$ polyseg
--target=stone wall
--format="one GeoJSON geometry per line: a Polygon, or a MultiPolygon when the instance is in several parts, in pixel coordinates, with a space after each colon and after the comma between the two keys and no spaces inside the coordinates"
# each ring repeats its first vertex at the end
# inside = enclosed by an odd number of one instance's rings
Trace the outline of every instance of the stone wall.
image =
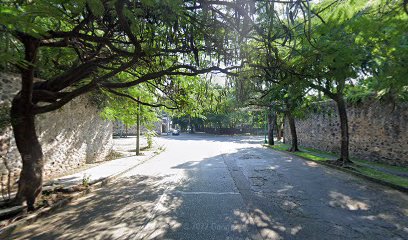
{"type": "Polygon", "coordinates": [[[209,133],[210,134],[229,135],[241,134],[260,135],[264,135],[265,133],[265,129],[263,128],[253,128],[249,127],[239,128],[212,128],[206,127],[204,128],[197,128],[196,131],[201,132],[209,133]]]}
{"type": "MultiPolygon", "coordinates": [[[[99,111],[94,104],[90,101],[88,96],[85,95],[75,99],[60,109],[49,113],[38,115],[36,118],[36,130],[43,148],[45,164],[44,173],[45,178],[61,174],[87,163],[103,161],[110,152],[113,144],[112,135],[112,123],[111,123],[100,118],[99,111]]],[[[0,153],[2,157],[0,164],[0,173],[4,179],[10,173],[13,180],[18,177],[21,167],[21,162],[10,126],[0,131],[0,153]]],[[[9,106],[12,98],[18,90],[20,82],[18,75],[0,73],[0,105],[5,106],[9,106]]]]}
{"type": "MultiPolygon", "coordinates": [[[[380,162],[402,166],[408,166],[408,104],[387,104],[376,101],[367,101],[367,102],[349,105],[347,110],[349,122],[350,144],[350,152],[351,156],[371,161],[380,162]]],[[[317,105],[307,114],[305,118],[296,120],[299,143],[301,146],[339,153],[340,151],[340,125],[336,106],[334,102],[324,102],[317,105]]],[[[291,139],[289,127],[287,123],[285,125],[285,134],[287,142],[290,143],[291,139]]]]}

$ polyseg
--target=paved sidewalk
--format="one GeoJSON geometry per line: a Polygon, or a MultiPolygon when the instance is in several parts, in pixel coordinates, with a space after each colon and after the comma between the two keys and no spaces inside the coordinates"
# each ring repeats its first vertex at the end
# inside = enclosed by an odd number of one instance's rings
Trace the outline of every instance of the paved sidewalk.
{"type": "MultiPolygon", "coordinates": [[[[136,156],[134,152],[131,152],[130,145],[126,147],[122,146],[122,151],[124,152],[128,151],[127,156],[117,159],[95,164],[91,167],[84,169],[73,170],[75,173],[45,181],[43,187],[43,191],[49,191],[58,188],[58,189],[62,188],[68,191],[78,191],[74,189],[78,186],[81,186],[86,181],[89,186],[107,180],[111,180],[116,177],[129,171],[157,155],[161,150],[161,146],[155,141],[154,147],[152,149],[141,151],[141,156],[136,156]],[[132,154],[132,156],[128,155],[132,154]]],[[[15,206],[17,207],[8,208],[0,210],[0,218],[3,219],[21,212],[26,207],[22,206],[15,206]]],[[[30,221],[30,219],[34,219],[41,215],[41,210],[39,213],[33,215],[25,220],[26,221],[30,221]]],[[[124,140],[118,139],[114,144],[113,148],[116,152],[117,144],[122,142],[123,144],[124,140]]],[[[0,227],[0,232],[5,231],[1,227],[7,226],[8,224],[0,227]]],[[[142,145],[140,146],[146,148],[148,144],[142,145]]],[[[18,224],[24,224],[24,221],[18,224]]],[[[16,194],[12,194],[12,196],[16,194]]],[[[0,225],[2,225],[1,221],[0,225]]]]}
{"type": "MultiPolygon", "coordinates": [[[[110,177],[118,175],[140,164],[154,156],[159,147],[155,140],[153,149],[141,151],[142,155],[137,157],[135,153],[136,136],[129,136],[129,137],[123,138],[113,137],[113,150],[123,155],[123,157],[118,159],[113,160],[100,163],[95,166],[61,177],[55,178],[46,182],[44,185],[46,187],[51,186],[53,187],[58,186],[69,187],[81,184],[85,181],[90,184],[98,182],[110,177]]],[[[145,137],[141,135],[140,142],[140,149],[147,149],[147,141],[145,137]]]]}
{"type": "MultiPolygon", "coordinates": [[[[131,136],[120,138],[115,136],[113,139],[113,150],[121,154],[125,157],[129,156],[133,156],[135,155],[136,147],[136,138],[135,136],[131,136]]],[[[147,140],[145,136],[141,136],[140,139],[140,149],[143,149],[147,147],[147,140]]],[[[154,139],[155,143],[156,139],[154,139]]]]}
{"type": "Polygon", "coordinates": [[[52,186],[59,185],[65,187],[76,186],[74,185],[82,184],[84,180],[91,184],[105,179],[111,177],[118,175],[136,166],[153,157],[157,149],[155,150],[147,151],[143,151],[143,155],[139,156],[133,156],[121,158],[114,160],[108,161],[94,167],[84,170],[77,172],[77,173],[51,180],[44,184],[44,186],[52,186]]]}

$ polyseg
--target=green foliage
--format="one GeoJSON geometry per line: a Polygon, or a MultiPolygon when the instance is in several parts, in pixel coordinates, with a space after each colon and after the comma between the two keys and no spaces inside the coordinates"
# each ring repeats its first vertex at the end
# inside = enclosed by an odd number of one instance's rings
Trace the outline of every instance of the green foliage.
{"type": "Polygon", "coordinates": [[[398,176],[380,171],[372,168],[361,166],[356,166],[355,169],[360,173],[367,176],[377,179],[387,182],[388,182],[407,188],[408,186],[408,179],[404,177],[398,176]]]}
{"type": "MultiPolygon", "coordinates": [[[[318,161],[327,161],[329,160],[325,157],[321,156],[309,151],[305,151],[305,149],[303,149],[300,151],[290,153],[293,154],[297,156],[305,158],[309,160],[318,161]]],[[[290,145],[281,143],[272,146],[270,145],[266,145],[269,147],[276,150],[283,151],[290,151],[288,150],[292,147],[290,145]]]]}
{"type": "Polygon", "coordinates": [[[182,130],[186,130],[190,126],[197,126],[213,128],[239,128],[252,126],[255,127],[262,127],[264,123],[263,113],[255,109],[248,106],[246,100],[242,99],[241,95],[240,91],[246,91],[245,87],[241,89],[242,86],[237,86],[241,83],[231,79],[228,86],[222,86],[205,81],[195,85],[196,90],[191,92],[197,92],[191,96],[195,96],[192,100],[194,103],[194,111],[186,111],[182,109],[172,116],[173,122],[179,124],[182,130]]]}
{"type": "MultiPolygon", "coordinates": [[[[313,107],[313,102],[329,99],[337,100],[345,97],[349,103],[357,103],[374,97],[378,99],[394,101],[404,101],[408,99],[408,55],[407,16],[396,1],[377,0],[371,1],[362,1],[348,0],[335,2],[327,0],[312,4],[311,10],[315,13],[310,22],[304,20],[308,16],[299,14],[295,17],[286,14],[288,10],[282,11],[275,5],[266,1],[259,5],[259,13],[256,21],[266,31],[256,31],[256,37],[245,43],[245,54],[250,62],[251,68],[239,76],[243,79],[251,79],[252,85],[246,88],[252,97],[252,101],[265,106],[273,105],[276,111],[291,111],[296,117],[301,117],[313,107]]],[[[285,6],[295,15],[294,4],[285,6]]]]}
{"type": "MultiPolygon", "coordinates": [[[[103,62],[82,77],[62,89],[58,89],[57,93],[72,91],[100,80],[93,89],[101,88],[102,93],[91,94],[92,101],[104,110],[102,115],[108,119],[120,120],[129,125],[134,124],[139,110],[134,101],[127,98],[120,98],[108,90],[107,85],[125,83],[140,80],[138,87],[126,86],[117,91],[147,103],[178,108],[170,114],[186,124],[186,120],[218,127],[233,127],[252,124],[261,125],[265,119],[255,109],[273,105],[276,112],[290,111],[299,118],[311,106],[311,102],[331,98],[346,97],[349,102],[358,102],[368,98],[373,94],[379,99],[398,100],[408,100],[407,64],[408,54],[408,16],[396,1],[383,0],[363,1],[351,0],[337,1],[325,0],[312,3],[311,9],[315,14],[309,14],[300,1],[280,5],[272,1],[257,1],[253,4],[241,3],[252,15],[255,25],[251,26],[233,7],[221,7],[215,2],[200,5],[201,9],[192,7],[196,2],[176,0],[160,0],[124,1],[122,10],[123,16],[117,11],[118,1],[86,0],[44,0],[28,1],[4,0],[0,9],[0,22],[4,30],[0,34],[0,69],[11,70],[31,65],[23,59],[24,49],[20,35],[28,35],[41,41],[35,68],[36,76],[49,80],[68,74],[68,70],[85,64],[89,60],[112,58],[112,61],[103,62]],[[204,78],[193,76],[196,68],[223,64],[227,66],[239,62],[245,65],[229,83],[228,87],[211,86],[204,78]],[[178,65],[188,66],[165,73],[162,71],[178,65]],[[67,41],[61,47],[48,44],[67,41]],[[124,63],[129,63],[129,68],[118,70],[124,63]],[[130,65],[132,56],[139,57],[130,65]],[[155,76],[145,81],[143,77],[155,76]],[[306,11],[301,14],[300,8],[306,11]],[[262,107],[248,107],[255,105],[262,107]]],[[[145,124],[155,121],[159,111],[142,106],[141,113],[145,124]]]]}
{"type": "Polygon", "coordinates": [[[95,17],[99,17],[103,16],[105,9],[103,4],[101,0],[86,0],[87,4],[89,7],[93,15],[97,16],[95,17]]]}
{"type": "Polygon", "coordinates": [[[94,91],[89,94],[89,98],[91,103],[95,105],[99,110],[103,110],[107,105],[109,97],[103,92],[99,90],[98,91],[94,91]]]}
{"type": "MultiPolygon", "coordinates": [[[[137,102],[131,99],[114,95],[107,92],[105,92],[107,100],[106,99],[106,104],[101,114],[103,118],[114,121],[118,120],[122,122],[128,126],[132,126],[136,124],[137,119],[137,115],[140,114],[141,120],[141,124],[147,128],[151,128],[154,126],[154,122],[158,122],[158,111],[148,106],[139,105],[137,102]]],[[[141,102],[148,102],[153,100],[154,96],[146,94],[141,85],[129,89],[125,92],[130,96],[136,99],[140,99],[141,102]]]]}
{"type": "MultiPolygon", "coordinates": [[[[129,1],[75,0],[42,0],[30,1],[4,0],[0,9],[0,23],[3,30],[0,34],[0,68],[9,71],[19,71],[18,67],[34,66],[35,76],[47,80],[51,85],[45,84],[40,87],[54,90],[60,97],[62,92],[70,92],[88,85],[92,85],[88,91],[100,88],[104,91],[114,83],[137,82],[120,88],[125,88],[124,92],[132,91],[128,86],[150,81],[151,85],[144,87],[145,93],[155,95],[154,103],[163,103],[172,107],[178,107],[188,114],[199,115],[198,109],[203,96],[197,85],[203,86],[200,79],[193,76],[198,74],[197,68],[219,66],[223,61],[226,65],[232,61],[234,44],[230,39],[234,39],[236,34],[221,20],[234,15],[235,9],[226,9],[216,4],[212,7],[222,9],[223,15],[208,14],[208,8],[204,11],[193,7],[194,2],[177,0],[162,0],[154,1],[146,0],[134,2],[129,1]],[[29,63],[24,58],[24,38],[39,43],[35,63],[29,63]],[[67,86],[54,86],[68,80],[67,86]]],[[[114,115],[112,109],[104,115],[110,116],[114,115]]],[[[99,106],[103,99],[94,99],[99,106]]],[[[203,73],[211,71],[206,69],[203,73]]]]}
{"type": "Polygon", "coordinates": [[[187,115],[195,117],[201,117],[201,114],[205,108],[207,108],[210,103],[207,97],[211,94],[209,84],[205,78],[197,76],[191,77],[179,76],[169,78],[171,81],[167,88],[167,98],[170,100],[170,104],[173,104],[178,107],[172,113],[173,116],[183,116],[187,115]]]}
{"type": "Polygon", "coordinates": [[[356,86],[349,88],[346,92],[346,96],[347,102],[352,104],[364,102],[368,100],[374,96],[374,92],[371,90],[365,87],[361,86],[356,86]]]}
{"type": "MultiPolygon", "coordinates": [[[[255,114],[251,108],[245,106],[246,104],[240,98],[239,88],[235,86],[233,88],[221,87],[217,87],[213,89],[212,102],[209,109],[204,112],[205,117],[204,123],[207,127],[218,128],[242,128],[240,127],[255,125],[254,118],[255,114]]],[[[240,83],[234,82],[238,85],[240,83]]]]}
{"type": "Polygon", "coordinates": [[[82,186],[85,187],[89,187],[90,183],[90,177],[92,176],[84,174],[82,180],[82,186]]]}
{"type": "Polygon", "coordinates": [[[157,134],[156,132],[152,130],[149,130],[145,132],[144,135],[146,136],[147,140],[147,148],[152,148],[153,144],[153,138],[158,135],[157,134]]]}
{"type": "Polygon", "coordinates": [[[376,92],[378,97],[383,99],[387,98],[392,101],[396,101],[399,99],[405,101],[407,100],[408,72],[408,65],[407,61],[408,57],[408,25],[407,27],[408,16],[396,1],[382,1],[378,0],[372,2],[368,8],[366,14],[362,16],[352,26],[354,31],[358,33],[358,44],[369,51],[369,57],[365,63],[365,70],[373,76],[367,79],[366,84],[369,88],[376,92]]]}
{"type": "Polygon", "coordinates": [[[20,58],[20,54],[18,51],[21,47],[18,42],[14,41],[13,36],[9,33],[0,31],[0,49],[3,51],[0,51],[0,70],[3,71],[15,71],[14,65],[18,65],[20,58]]]}

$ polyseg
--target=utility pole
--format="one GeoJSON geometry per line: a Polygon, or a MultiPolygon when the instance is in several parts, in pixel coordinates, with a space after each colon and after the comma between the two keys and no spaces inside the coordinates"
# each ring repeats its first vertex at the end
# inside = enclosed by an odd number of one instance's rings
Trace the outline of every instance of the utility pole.
{"type": "MultiPolygon", "coordinates": [[[[140,155],[140,115],[141,107],[139,102],[138,104],[137,118],[136,133],[136,155],[140,155]]],[[[140,97],[138,97],[138,101],[140,101],[140,97]]]]}

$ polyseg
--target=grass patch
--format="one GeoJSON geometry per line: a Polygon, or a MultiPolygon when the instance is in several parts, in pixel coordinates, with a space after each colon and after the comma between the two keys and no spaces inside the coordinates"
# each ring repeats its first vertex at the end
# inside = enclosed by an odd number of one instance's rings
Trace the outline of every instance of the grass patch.
{"type": "Polygon", "coordinates": [[[390,174],[380,171],[368,167],[357,165],[353,167],[360,173],[367,176],[387,182],[395,184],[400,186],[407,187],[408,187],[408,179],[406,178],[390,174]]]}
{"type": "MultiPolygon", "coordinates": [[[[328,160],[328,158],[316,154],[311,151],[301,148],[301,151],[299,152],[291,152],[292,154],[305,158],[315,161],[324,161],[328,160]]],[[[286,144],[277,144],[275,145],[268,145],[270,148],[281,151],[288,151],[288,150],[290,147],[290,145],[286,144]]]]}
{"type": "Polygon", "coordinates": [[[408,167],[406,167],[394,166],[380,163],[372,162],[366,160],[356,159],[352,158],[354,159],[351,160],[357,163],[369,165],[379,167],[386,169],[393,170],[408,174],[408,167]]]}
{"type": "Polygon", "coordinates": [[[270,146],[270,148],[282,151],[287,151],[290,147],[290,145],[286,144],[278,144],[274,145],[268,145],[269,148],[270,146]]]}
{"type": "Polygon", "coordinates": [[[310,153],[304,152],[293,152],[293,154],[315,161],[327,161],[328,159],[324,157],[318,156],[315,155],[310,153]]]}
{"type": "Polygon", "coordinates": [[[306,148],[302,148],[300,149],[304,150],[318,154],[320,154],[332,157],[337,157],[337,155],[333,153],[320,150],[311,148],[308,148],[304,147],[306,148]]]}
{"type": "MultiPolygon", "coordinates": [[[[394,184],[403,187],[408,188],[408,178],[391,173],[393,172],[408,173],[408,167],[391,166],[386,164],[371,162],[370,161],[352,158],[354,165],[350,170],[364,175],[373,178],[394,184]],[[392,172],[387,172],[386,170],[390,170],[392,172]],[[382,168],[385,171],[381,171],[382,168]]],[[[291,152],[291,154],[305,158],[312,161],[321,162],[332,160],[336,159],[338,157],[335,154],[315,149],[309,148],[298,148],[302,151],[298,152],[291,152]]],[[[289,144],[278,144],[267,147],[280,151],[287,151],[291,148],[289,144]]]]}

